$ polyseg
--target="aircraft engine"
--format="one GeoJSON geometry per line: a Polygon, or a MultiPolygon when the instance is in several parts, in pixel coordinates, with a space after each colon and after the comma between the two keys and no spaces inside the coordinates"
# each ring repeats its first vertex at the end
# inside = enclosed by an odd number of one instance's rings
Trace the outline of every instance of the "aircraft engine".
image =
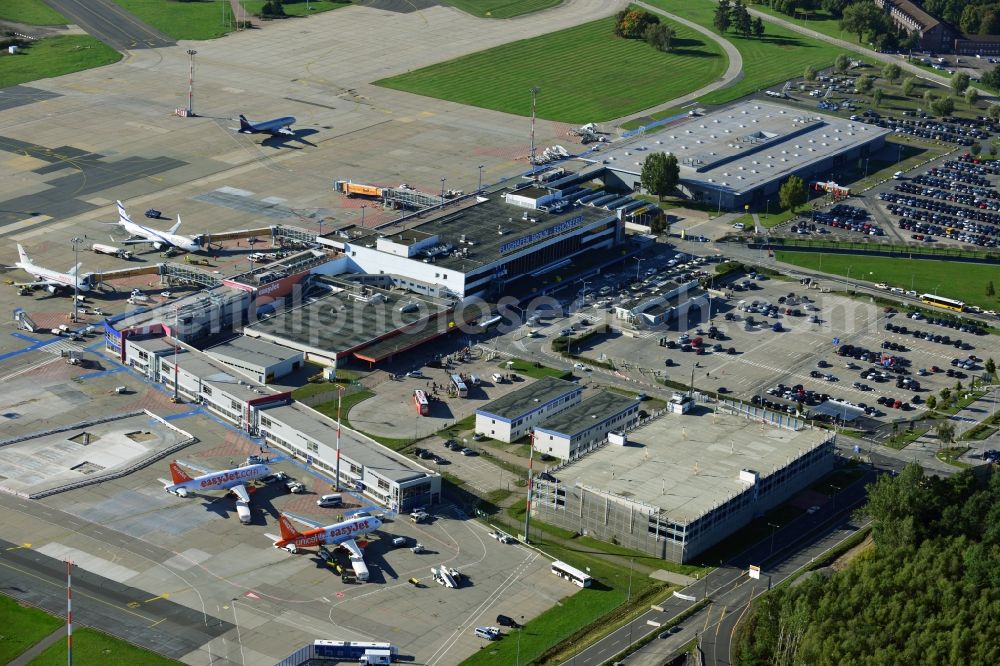
{"type": "Polygon", "coordinates": [[[188,494],[187,489],[182,487],[176,490],[176,494],[180,497],[186,497],[188,494]]]}
{"type": "Polygon", "coordinates": [[[158,242],[157,242],[152,243],[152,244],[155,250],[159,251],[159,250],[163,249],[163,244],[158,242]]]}
{"type": "Polygon", "coordinates": [[[284,547],[287,551],[293,554],[297,552],[297,548],[294,543],[291,543],[284,547]]]}
{"type": "Polygon", "coordinates": [[[58,287],[54,285],[47,285],[46,289],[49,293],[54,294],[58,291],[58,287]]]}

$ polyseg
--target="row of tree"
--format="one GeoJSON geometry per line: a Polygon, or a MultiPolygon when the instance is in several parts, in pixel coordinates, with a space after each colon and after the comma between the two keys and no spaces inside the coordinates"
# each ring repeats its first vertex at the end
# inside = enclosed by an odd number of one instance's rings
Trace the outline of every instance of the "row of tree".
{"type": "Polygon", "coordinates": [[[666,52],[673,49],[674,30],[669,26],[660,22],[659,17],[654,14],[639,10],[623,10],[616,15],[615,34],[620,37],[627,39],[642,39],[655,49],[666,52]]]}
{"type": "Polygon", "coordinates": [[[874,547],[852,561],[846,569],[828,576],[814,575],[794,587],[779,589],[762,598],[740,626],[736,663],[785,665],[800,664],[826,665],[973,664],[1000,663],[1000,509],[1000,474],[976,474],[969,470],[947,479],[929,477],[914,463],[895,478],[884,476],[869,487],[869,500],[864,512],[872,518],[874,547]]]}
{"type": "Polygon", "coordinates": [[[763,37],[765,29],[763,20],[759,17],[752,17],[742,0],[719,0],[714,14],[713,25],[721,33],[726,33],[732,28],[740,35],[746,38],[751,37],[759,38],[763,37]]]}

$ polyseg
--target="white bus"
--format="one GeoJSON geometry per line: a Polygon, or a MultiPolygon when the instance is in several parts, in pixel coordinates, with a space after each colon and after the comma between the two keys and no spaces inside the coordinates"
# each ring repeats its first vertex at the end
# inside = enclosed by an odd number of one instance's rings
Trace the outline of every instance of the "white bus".
{"type": "Polygon", "coordinates": [[[561,561],[554,561],[551,565],[551,569],[552,573],[559,576],[564,579],[572,582],[578,586],[586,588],[591,586],[592,582],[592,578],[585,573],[561,561]]]}
{"type": "Polygon", "coordinates": [[[463,398],[467,397],[468,393],[468,389],[461,376],[457,374],[451,375],[451,380],[456,390],[459,397],[463,398]]]}

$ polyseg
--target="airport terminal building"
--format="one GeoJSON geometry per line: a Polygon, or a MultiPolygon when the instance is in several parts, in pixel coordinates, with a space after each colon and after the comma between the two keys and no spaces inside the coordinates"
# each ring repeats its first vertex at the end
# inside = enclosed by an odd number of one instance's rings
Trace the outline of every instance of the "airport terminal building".
{"type": "Polygon", "coordinates": [[[543,521],[577,532],[676,562],[686,562],[802,490],[831,470],[834,458],[834,435],[826,430],[813,429],[796,419],[776,414],[766,425],[761,414],[739,415],[718,413],[714,415],[666,415],[630,432],[625,446],[609,444],[568,464],[553,469],[534,481],[533,514],[543,521]]]}
{"type": "Polygon", "coordinates": [[[614,211],[563,201],[559,192],[532,184],[517,189],[468,198],[431,213],[416,213],[380,230],[347,228],[332,242],[347,258],[350,272],[391,275],[396,285],[418,293],[462,300],[474,296],[494,296],[522,288],[531,293],[542,275],[567,267],[587,254],[600,260],[599,252],[607,252],[624,244],[624,225],[614,211]]]}
{"type": "Polygon", "coordinates": [[[791,175],[797,175],[806,181],[829,178],[832,172],[860,159],[864,159],[882,147],[890,130],[871,125],[764,101],[751,100],[699,116],[689,116],[645,134],[634,140],[584,159],[599,167],[591,170],[595,177],[602,177],[607,186],[639,191],[642,166],[646,156],[653,152],[672,153],[677,157],[680,169],[680,191],[695,201],[726,210],[739,210],[746,206],[763,211],[768,200],[777,205],[777,194],[781,184],[791,175]]]}

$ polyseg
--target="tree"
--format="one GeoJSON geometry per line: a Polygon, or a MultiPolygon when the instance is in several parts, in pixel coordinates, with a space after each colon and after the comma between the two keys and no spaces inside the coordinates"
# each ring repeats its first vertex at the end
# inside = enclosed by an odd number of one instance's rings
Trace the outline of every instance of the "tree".
{"type": "Polygon", "coordinates": [[[965,99],[969,106],[971,110],[979,100],[980,97],[978,89],[972,87],[968,87],[965,92],[965,99]]]}
{"type": "Polygon", "coordinates": [[[670,26],[661,23],[650,25],[646,28],[645,39],[648,44],[659,51],[666,52],[672,50],[672,41],[674,37],[674,31],[670,26]]]}
{"type": "Polygon", "coordinates": [[[993,69],[987,71],[980,76],[980,83],[994,90],[1000,90],[1000,65],[996,65],[993,69]]]}
{"type": "Polygon", "coordinates": [[[894,63],[887,63],[882,70],[882,77],[891,82],[893,82],[901,76],[902,71],[899,65],[894,63]]]}
{"type": "Polygon", "coordinates": [[[917,84],[916,76],[911,76],[904,79],[902,83],[902,91],[904,96],[908,97],[912,96],[915,91],[917,84]]]}
{"type": "Polygon", "coordinates": [[[651,233],[659,235],[665,232],[667,228],[666,217],[665,215],[658,215],[652,219],[649,226],[651,233]]]}
{"type": "Polygon", "coordinates": [[[996,158],[997,152],[997,147],[996,145],[991,143],[989,150],[989,154],[991,158],[996,158]]]}
{"type": "Polygon", "coordinates": [[[640,178],[640,182],[643,188],[648,192],[655,195],[662,201],[663,196],[669,194],[676,186],[679,180],[679,165],[675,155],[660,152],[650,154],[644,161],[640,178]]]}
{"type": "Polygon", "coordinates": [[[951,395],[951,390],[948,388],[942,388],[939,393],[941,400],[946,403],[950,401],[951,395]]]}
{"type": "Polygon", "coordinates": [[[286,16],[283,6],[282,0],[267,0],[262,6],[260,13],[261,17],[282,17],[286,16]]]}
{"type": "Polygon", "coordinates": [[[988,107],[987,114],[994,122],[1000,121],[1000,103],[993,103],[988,107]]]}
{"type": "Polygon", "coordinates": [[[935,433],[939,443],[939,448],[942,443],[947,444],[954,442],[955,434],[955,425],[949,420],[945,419],[939,421],[935,426],[935,433]]]}
{"type": "Polygon", "coordinates": [[[834,65],[836,72],[841,73],[845,73],[850,69],[851,63],[851,57],[847,54],[841,54],[836,57],[834,65]]]}
{"type": "Polygon", "coordinates": [[[923,98],[923,102],[925,110],[930,111],[933,104],[937,97],[930,89],[924,91],[923,98]]]}
{"type": "Polygon", "coordinates": [[[636,10],[620,11],[616,16],[615,35],[628,39],[641,39],[645,38],[646,32],[649,27],[660,23],[659,17],[648,12],[636,10]]]}
{"type": "Polygon", "coordinates": [[[869,75],[865,75],[857,78],[855,82],[855,88],[863,94],[871,94],[874,87],[875,79],[869,75]]]}
{"type": "Polygon", "coordinates": [[[931,410],[935,409],[937,405],[937,400],[935,396],[931,395],[926,398],[925,403],[926,407],[931,410]]]}
{"type": "Polygon", "coordinates": [[[935,99],[931,105],[933,113],[937,116],[949,116],[954,110],[954,100],[950,97],[944,97],[939,99],[935,99]]]}
{"type": "Polygon", "coordinates": [[[759,16],[752,18],[751,27],[751,31],[754,37],[759,40],[764,36],[765,32],[765,26],[763,20],[759,16]]]}
{"type": "Polygon", "coordinates": [[[744,37],[749,37],[752,33],[752,18],[747,9],[741,0],[735,0],[732,7],[732,20],[738,33],[744,37]]]}
{"type": "Polygon", "coordinates": [[[872,100],[873,104],[876,108],[880,107],[883,100],[884,95],[881,88],[876,88],[872,95],[872,100]]]}
{"type": "Polygon", "coordinates": [[[857,0],[822,0],[821,4],[821,8],[837,19],[842,18],[844,9],[857,0]]]}
{"type": "Polygon", "coordinates": [[[817,70],[812,66],[810,65],[805,68],[803,76],[804,80],[811,82],[815,81],[817,74],[817,70]]]}
{"type": "Polygon", "coordinates": [[[991,297],[995,295],[995,290],[994,285],[991,279],[986,286],[986,296],[991,297]]]}
{"type": "Polygon", "coordinates": [[[731,8],[729,0],[720,0],[716,7],[713,22],[714,27],[721,33],[726,33],[731,25],[731,8]]]}
{"type": "Polygon", "coordinates": [[[779,195],[780,204],[784,209],[789,209],[795,212],[799,206],[803,205],[807,200],[807,192],[805,184],[803,180],[797,176],[792,175],[780,186],[779,195]]]}
{"type": "Polygon", "coordinates": [[[959,27],[962,32],[968,34],[974,34],[978,31],[981,20],[979,8],[970,4],[964,8],[959,23],[959,27]]]}
{"type": "Polygon", "coordinates": [[[970,148],[970,153],[974,156],[978,156],[981,152],[982,146],[977,140],[970,148]]]}
{"type": "Polygon", "coordinates": [[[970,85],[970,76],[963,72],[956,72],[951,79],[950,84],[953,91],[956,95],[962,95],[970,85]]]}
{"type": "Polygon", "coordinates": [[[995,7],[983,11],[977,33],[981,35],[995,35],[1000,33],[1000,14],[995,7]]]}
{"type": "Polygon", "coordinates": [[[991,376],[995,375],[996,371],[996,365],[992,357],[985,362],[984,367],[987,373],[991,376]]]}
{"type": "Polygon", "coordinates": [[[875,32],[885,19],[885,13],[873,2],[857,2],[846,7],[839,23],[841,29],[858,35],[859,44],[866,33],[875,32]]]}

